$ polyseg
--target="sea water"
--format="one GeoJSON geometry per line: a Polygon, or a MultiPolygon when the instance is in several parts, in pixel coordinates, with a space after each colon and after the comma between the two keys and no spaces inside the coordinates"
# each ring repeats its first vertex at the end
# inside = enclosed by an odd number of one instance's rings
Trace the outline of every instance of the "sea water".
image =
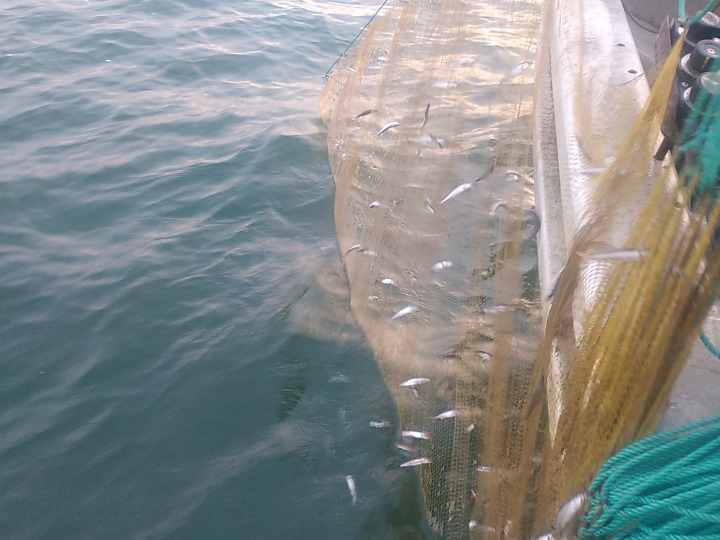
{"type": "Polygon", "coordinates": [[[395,411],[374,359],[349,312],[347,285],[333,226],[334,187],[318,105],[324,73],[380,5],[373,0],[3,0],[0,13],[0,538],[111,538],[274,539],[418,538],[425,535],[415,473],[397,467],[404,458],[393,448],[395,411]],[[345,477],[352,476],[358,493],[354,505],[345,477]]]}

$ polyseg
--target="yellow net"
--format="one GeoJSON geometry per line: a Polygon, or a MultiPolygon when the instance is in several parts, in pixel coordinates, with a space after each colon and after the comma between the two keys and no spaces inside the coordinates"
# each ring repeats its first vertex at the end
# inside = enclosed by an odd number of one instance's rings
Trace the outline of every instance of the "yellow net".
{"type": "Polygon", "coordinates": [[[546,377],[551,347],[562,329],[562,321],[579,317],[582,329],[569,362],[562,394],[563,413],[559,416],[555,435],[545,446],[540,497],[542,509],[539,520],[548,522],[561,503],[588,486],[601,465],[610,456],[639,437],[650,434],[660,418],[673,385],[699,333],[701,324],[715,296],[720,272],[720,261],[713,246],[720,210],[707,196],[692,212],[690,201],[698,178],[678,177],[669,165],[658,170],[651,157],[657,148],[659,131],[682,43],[678,43],[667,59],[647,103],[612,164],[597,178],[591,213],[577,233],[550,312],[542,353],[536,366],[539,377],[546,377]],[[618,202],[646,184],[648,177],[654,178],[653,186],[626,238],[623,250],[601,251],[608,246],[599,241],[613,225],[613,211],[618,202]],[[584,313],[573,312],[574,297],[580,288],[582,272],[593,259],[606,267],[591,309],[584,313]]]}
{"type": "Polygon", "coordinates": [[[329,130],[328,145],[336,187],[336,228],[350,283],[352,310],[376,353],[381,370],[397,405],[401,432],[397,442],[418,449],[407,453],[407,461],[424,458],[430,462],[418,465],[427,518],[432,528],[447,537],[467,536],[472,519],[488,530],[503,530],[514,496],[508,488],[519,459],[521,432],[505,418],[520,411],[540,336],[535,234],[538,224],[533,208],[532,163],[532,97],[539,10],[538,2],[400,1],[369,28],[361,43],[340,65],[327,86],[320,107],[329,130]]]}

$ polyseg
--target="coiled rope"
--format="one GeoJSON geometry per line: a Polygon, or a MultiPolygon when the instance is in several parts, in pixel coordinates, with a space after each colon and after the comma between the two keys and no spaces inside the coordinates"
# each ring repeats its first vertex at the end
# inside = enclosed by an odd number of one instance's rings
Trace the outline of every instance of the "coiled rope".
{"type": "Polygon", "coordinates": [[[680,428],[643,439],[625,448],[605,463],[591,486],[588,507],[583,517],[578,535],[583,540],[606,538],[630,539],[707,540],[720,538],[720,415],[680,428]]]}

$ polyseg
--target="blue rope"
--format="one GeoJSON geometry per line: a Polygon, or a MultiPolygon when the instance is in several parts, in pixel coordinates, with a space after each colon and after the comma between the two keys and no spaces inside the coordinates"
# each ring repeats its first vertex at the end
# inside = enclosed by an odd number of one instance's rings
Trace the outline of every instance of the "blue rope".
{"type": "Polygon", "coordinates": [[[720,539],[720,423],[720,415],[703,421],[643,439],[627,447],[611,458],[604,464],[590,488],[589,502],[577,536],[582,540],[614,538],[629,540],[650,539],[691,540],[720,539]]]}
{"type": "Polygon", "coordinates": [[[706,347],[709,351],[711,353],[718,359],[720,359],[720,352],[712,343],[703,330],[700,335],[700,338],[702,342],[706,347]]]}

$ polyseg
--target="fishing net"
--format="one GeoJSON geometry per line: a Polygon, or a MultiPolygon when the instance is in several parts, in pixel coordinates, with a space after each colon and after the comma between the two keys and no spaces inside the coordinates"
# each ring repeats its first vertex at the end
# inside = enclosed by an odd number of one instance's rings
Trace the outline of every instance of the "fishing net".
{"type": "MultiPolygon", "coordinates": [[[[337,234],[349,281],[351,310],[372,347],[398,410],[397,440],[407,467],[418,471],[428,524],[443,538],[524,538],[549,527],[562,503],[587,486],[604,461],[617,450],[653,428],[711,301],[720,266],[711,246],[719,215],[700,183],[720,136],[686,139],[685,154],[693,156],[678,178],[671,166],[652,160],[679,51],[669,56],[642,114],[618,115],[610,130],[599,133],[596,116],[639,107],[625,90],[636,82],[586,76],[593,66],[593,54],[582,54],[589,64],[577,71],[571,121],[575,137],[558,145],[557,157],[533,155],[535,117],[541,130],[554,133],[557,114],[534,108],[535,77],[558,67],[545,45],[557,37],[552,23],[579,16],[575,2],[488,0],[410,0],[394,4],[367,32],[333,74],[321,98],[321,114],[328,128],[329,161],[336,184],[335,213],[337,234]],[[552,239],[543,226],[544,250],[554,241],[562,246],[564,267],[554,287],[556,275],[539,268],[537,234],[540,225],[533,178],[551,173],[553,159],[567,169],[585,167],[563,187],[565,227],[552,239]],[[627,247],[622,260],[604,259],[597,253],[627,247]]],[[[593,36],[585,33],[583,42],[592,47],[593,36]]]]}
{"type": "Polygon", "coordinates": [[[533,209],[532,162],[533,65],[538,33],[539,2],[398,1],[382,18],[371,25],[360,44],[337,68],[323,95],[321,109],[329,130],[330,163],[336,182],[336,228],[350,283],[352,310],[377,355],[382,373],[397,405],[401,431],[419,432],[398,440],[418,449],[407,454],[407,461],[424,456],[431,462],[418,466],[429,525],[447,538],[467,536],[471,519],[489,530],[502,530],[515,497],[509,487],[523,433],[505,418],[520,411],[540,336],[540,320],[535,233],[539,223],[533,209]],[[425,384],[399,385],[414,378],[430,379],[425,384]],[[480,476],[478,468],[492,463],[493,472],[480,476]],[[379,132],[392,121],[400,124],[379,132]]]}
{"type": "MultiPolygon", "coordinates": [[[[546,441],[541,486],[543,507],[539,513],[547,521],[563,501],[587,487],[603,461],[632,441],[653,431],[666,405],[669,393],[699,332],[700,325],[716,294],[720,263],[714,243],[720,209],[712,204],[720,163],[706,158],[717,153],[720,133],[717,122],[703,132],[691,127],[685,136],[686,148],[701,146],[691,165],[681,168],[678,178],[673,167],[657,168],[652,159],[680,51],[681,41],[669,56],[646,105],[631,132],[619,150],[616,159],[596,180],[592,207],[594,211],[578,229],[550,311],[549,321],[544,340],[548,348],[560,331],[558,321],[569,318],[580,322],[581,332],[575,335],[576,345],[569,360],[562,391],[563,406],[552,441],[546,441]],[[607,259],[599,252],[597,259],[606,268],[594,288],[596,294],[591,309],[577,313],[575,298],[582,291],[583,280],[587,278],[588,254],[608,246],[597,242],[614,222],[609,218],[617,202],[633,190],[641,189],[649,177],[653,180],[651,189],[624,241],[625,251],[610,252],[607,259]],[[712,188],[701,184],[702,177],[713,177],[712,188]]],[[[541,355],[536,368],[543,378],[550,360],[541,355]]],[[[699,115],[687,123],[701,125],[708,119],[699,115]]]]}

